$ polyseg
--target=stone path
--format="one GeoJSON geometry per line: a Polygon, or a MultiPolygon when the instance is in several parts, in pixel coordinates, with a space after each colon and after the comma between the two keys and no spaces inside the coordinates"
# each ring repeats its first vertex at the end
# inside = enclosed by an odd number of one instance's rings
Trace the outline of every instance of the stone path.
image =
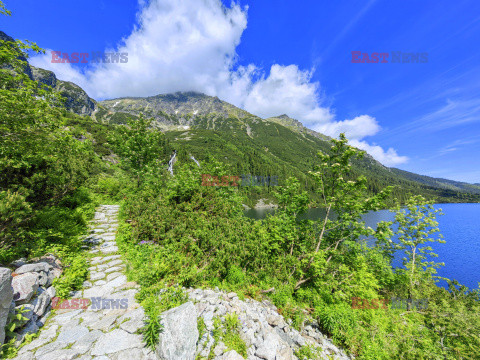
{"type": "Polygon", "coordinates": [[[61,308],[68,303],[63,303],[48,320],[37,338],[19,350],[16,360],[28,360],[32,359],[45,360],[95,359],[100,360],[112,359],[117,360],[145,360],[156,359],[154,353],[145,348],[138,330],[143,324],[144,312],[134,297],[140,287],[134,283],[128,283],[124,271],[125,267],[120,256],[116,254],[118,250],[115,240],[118,225],[117,218],[119,205],[103,205],[98,209],[91,223],[91,233],[84,241],[94,247],[90,251],[94,257],[90,259],[89,278],[84,284],[84,289],[75,293],[66,310],[61,308]],[[82,299],[88,299],[89,307],[79,308],[88,301],[82,299]]]}

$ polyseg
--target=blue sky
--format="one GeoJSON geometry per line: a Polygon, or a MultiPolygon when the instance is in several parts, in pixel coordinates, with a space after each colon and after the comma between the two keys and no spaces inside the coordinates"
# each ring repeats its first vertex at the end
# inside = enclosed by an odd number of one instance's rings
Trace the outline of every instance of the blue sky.
{"type": "Polygon", "coordinates": [[[32,64],[54,70],[59,78],[76,82],[96,99],[126,96],[143,96],[176,91],[194,90],[217,96],[262,117],[286,114],[303,122],[306,126],[333,136],[345,130],[353,145],[363,148],[384,164],[426,175],[480,183],[480,40],[480,3],[476,1],[411,1],[407,0],[333,1],[290,1],[242,0],[236,3],[224,2],[223,9],[219,0],[157,0],[149,2],[97,0],[77,2],[28,0],[20,1],[6,0],[6,7],[14,12],[11,18],[1,17],[0,29],[15,38],[33,40],[46,49],[70,53],[75,52],[110,51],[128,52],[128,64],[51,64],[51,53],[32,59],[32,64]],[[388,63],[352,63],[352,51],[390,53],[388,63]],[[428,63],[391,63],[392,51],[428,54],[428,63]]]}

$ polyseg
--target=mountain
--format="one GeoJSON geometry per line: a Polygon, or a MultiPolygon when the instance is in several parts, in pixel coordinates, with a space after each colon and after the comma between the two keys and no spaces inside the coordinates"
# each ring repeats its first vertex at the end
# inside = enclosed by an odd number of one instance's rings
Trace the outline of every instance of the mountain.
{"type": "Polygon", "coordinates": [[[284,114],[279,116],[267,118],[266,120],[274,122],[284,126],[292,130],[301,134],[308,134],[319,138],[325,140],[330,140],[330,137],[327,136],[305,127],[303,125],[301,122],[295,119],[291,118],[288,115],[284,114]]]}
{"type": "MultiPolygon", "coordinates": [[[[307,128],[299,121],[284,115],[263,119],[218,98],[195,92],[181,92],[145,97],[126,97],[96,102],[84,90],[75,84],[57,79],[53,72],[28,65],[25,71],[31,78],[48,85],[66,97],[65,108],[71,112],[91,119],[95,122],[105,125],[123,124],[142,115],[154,119],[154,125],[164,131],[171,147],[177,149],[179,160],[191,161],[190,154],[199,160],[209,161],[212,156],[226,164],[234,174],[273,175],[279,176],[280,182],[290,176],[297,177],[314,198],[316,185],[308,172],[314,168],[316,154],[320,151],[328,152],[331,145],[329,137],[307,128]]],[[[395,185],[394,195],[402,201],[411,194],[421,194],[440,202],[463,201],[480,201],[480,186],[443,179],[437,179],[412,173],[398,169],[386,167],[368,155],[354,163],[352,176],[363,175],[367,177],[369,190],[374,193],[389,185],[395,185]]],[[[107,154],[105,135],[96,133],[97,147],[107,154]]],[[[250,191],[254,197],[271,197],[270,189],[254,189],[250,191]]],[[[14,40],[0,31],[0,38],[14,40]]]]}
{"type": "Polygon", "coordinates": [[[247,112],[217,98],[194,92],[178,92],[173,94],[167,94],[141,98],[132,97],[107,100],[99,102],[100,108],[98,112],[95,116],[102,121],[112,123],[118,123],[128,115],[138,116],[142,113],[146,116],[154,119],[158,127],[164,130],[186,129],[192,127],[201,125],[197,122],[205,117],[207,117],[213,121],[201,124],[202,127],[213,130],[220,126],[221,119],[233,118],[240,119],[254,116],[247,112]]]}
{"type": "MultiPolygon", "coordinates": [[[[35,80],[52,87],[56,91],[60,93],[66,100],[65,105],[66,109],[81,115],[90,115],[97,109],[96,101],[89,97],[85,91],[81,87],[71,82],[59,80],[53,72],[39,68],[37,68],[28,63],[26,57],[19,57],[27,63],[24,70],[31,80],[35,80]]],[[[15,40],[0,30],[0,40],[12,42],[15,40]]]]}
{"type": "MultiPolygon", "coordinates": [[[[179,92],[172,94],[165,94],[142,98],[120,98],[98,102],[99,110],[95,117],[99,121],[109,123],[119,123],[118,119],[125,121],[130,117],[137,117],[141,114],[153,118],[156,126],[164,130],[173,147],[180,149],[200,160],[207,160],[210,155],[227,163],[237,173],[266,174],[279,175],[284,178],[291,175],[298,176],[313,193],[313,185],[307,172],[313,169],[315,156],[318,151],[329,151],[331,138],[307,128],[300,122],[284,114],[279,116],[263,119],[247,112],[217,98],[194,92],[179,92]]],[[[423,194],[439,201],[468,201],[480,196],[480,190],[477,186],[419,175],[393,168],[386,167],[367,154],[363,159],[354,162],[355,175],[365,175],[369,180],[369,186],[373,193],[388,185],[396,185],[395,196],[405,198],[407,193],[423,194]]]]}
{"type": "Polygon", "coordinates": [[[83,89],[77,85],[71,82],[59,80],[53,72],[39,68],[30,65],[33,79],[47,85],[52,87],[56,91],[60,93],[66,99],[65,106],[66,109],[80,115],[91,115],[97,108],[96,101],[89,97],[83,89]]]}
{"type": "Polygon", "coordinates": [[[392,168],[393,172],[398,175],[420,183],[425,184],[429,186],[447,189],[454,191],[471,193],[472,194],[480,194],[480,184],[471,184],[447,179],[439,178],[435,178],[417,174],[406,171],[400,169],[392,168]]]}

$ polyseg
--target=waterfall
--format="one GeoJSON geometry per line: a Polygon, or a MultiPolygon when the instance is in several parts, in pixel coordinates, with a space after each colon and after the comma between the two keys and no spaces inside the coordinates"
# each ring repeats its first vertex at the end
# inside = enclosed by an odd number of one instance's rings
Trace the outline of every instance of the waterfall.
{"type": "Polygon", "coordinates": [[[169,161],[168,166],[168,170],[171,174],[173,177],[173,166],[176,161],[176,150],[174,150],[174,152],[169,161]]]}
{"type": "Polygon", "coordinates": [[[196,163],[199,168],[200,166],[200,165],[198,161],[191,155],[190,154],[190,158],[196,163]]]}

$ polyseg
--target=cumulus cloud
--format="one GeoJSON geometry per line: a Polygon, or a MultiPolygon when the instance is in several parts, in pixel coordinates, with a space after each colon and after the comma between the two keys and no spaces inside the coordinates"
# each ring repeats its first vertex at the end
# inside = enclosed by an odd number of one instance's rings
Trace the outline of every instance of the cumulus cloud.
{"type": "Polygon", "coordinates": [[[271,67],[270,72],[268,77],[264,77],[256,81],[251,88],[245,99],[244,104],[245,109],[262,117],[267,117],[276,115],[287,114],[291,117],[301,120],[308,123],[325,123],[331,121],[334,117],[329,108],[319,107],[319,100],[317,95],[320,85],[316,82],[310,82],[314,71],[302,71],[295,65],[283,66],[275,64],[271,67]]]}
{"type": "Polygon", "coordinates": [[[353,146],[366,151],[369,154],[381,163],[386,166],[395,166],[404,163],[408,161],[408,157],[398,155],[396,151],[392,148],[390,148],[386,151],[381,147],[377,145],[370,145],[364,141],[356,140],[351,140],[350,143],[353,146]]]}
{"type": "Polygon", "coordinates": [[[390,148],[386,151],[381,147],[377,145],[371,145],[362,139],[366,137],[375,135],[379,132],[381,128],[376,119],[368,115],[362,115],[354,118],[354,119],[327,123],[315,126],[315,130],[332,137],[337,137],[341,133],[345,133],[351,145],[365,151],[386,166],[394,166],[408,162],[408,157],[398,155],[396,151],[392,148],[390,148]]]}
{"type": "Polygon", "coordinates": [[[369,145],[361,139],[377,133],[380,128],[375,119],[365,114],[350,120],[336,121],[334,112],[324,104],[320,94],[320,83],[312,81],[313,69],[302,70],[296,65],[274,65],[266,72],[253,64],[239,67],[236,49],[247,26],[247,8],[234,3],[227,7],[218,0],[152,0],[148,2],[139,0],[141,8],[137,16],[137,24],[131,34],[125,38],[113,49],[105,49],[105,52],[128,53],[128,62],[91,64],[82,72],[72,64],[62,63],[51,63],[51,53],[30,59],[33,65],[54,71],[59,79],[71,81],[85,89],[90,96],[98,100],[128,96],[148,96],[179,91],[196,91],[220,98],[261,117],[267,117],[286,114],[303,122],[306,126],[332,136],[345,132],[355,145],[367,151],[386,165],[394,165],[405,161],[405,157],[398,156],[393,148],[385,151],[379,146],[369,145]]]}
{"type": "Polygon", "coordinates": [[[329,136],[336,137],[341,133],[345,133],[348,139],[355,140],[361,139],[365,137],[374,135],[378,133],[380,129],[380,127],[376,119],[368,115],[362,115],[350,120],[346,120],[342,121],[332,122],[315,126],[315,130],[329,136]]]}

